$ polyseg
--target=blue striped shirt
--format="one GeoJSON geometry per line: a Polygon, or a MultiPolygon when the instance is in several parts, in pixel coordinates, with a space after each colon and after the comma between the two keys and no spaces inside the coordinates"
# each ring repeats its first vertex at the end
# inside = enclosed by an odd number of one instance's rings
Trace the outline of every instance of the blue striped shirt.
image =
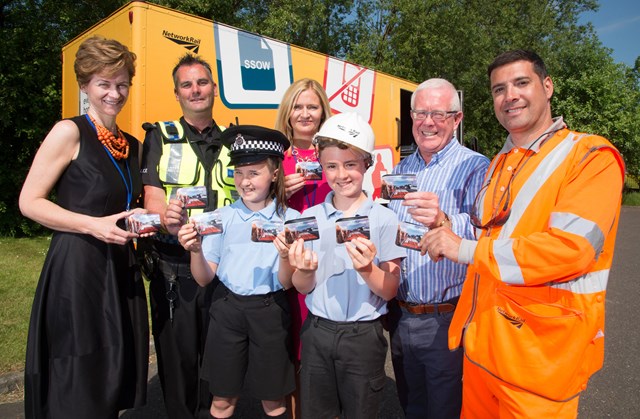
{"type": "MultiPolygon", "coordinates": [[[[453,232],[462,238],[475,239],[469,216],[475,198],[480,189],[490,161],[484,156],[460,145],[454,137],[441,151],[432,156],[431,161],[426,165],[418,150],[403,160],[394,168],[393,173],[416,174],[418,190],[432,192],[438,195],[440,208],[450,217],[453,232]]],[[[460,295],[466,273],[467,265],[455,263],[443,258],[435,264],[427,255],[421,256],[419,251],[408,250],[402,265],[402,280],[397,296],[398,300],[423,304],[439,303],[460,295]]],[[[400,221],[417,223],[407,211],[408,207],[401,206],[403,200],[391,200],[388,206],[397,214],[400,221]]]]}

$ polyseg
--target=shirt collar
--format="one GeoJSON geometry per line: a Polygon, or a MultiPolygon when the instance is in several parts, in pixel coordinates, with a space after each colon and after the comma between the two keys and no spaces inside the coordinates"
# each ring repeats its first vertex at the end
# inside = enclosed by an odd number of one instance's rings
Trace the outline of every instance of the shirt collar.
{"type": "MultiPolygon", "coordinates": [[[[339,210],[334,207],[333,202],[334,191],[331,191],[326,197],[324,203],[324,208],[327,219],[334,217],[340,217],[343,212],[339,210]]],[[[373,205],[373,201],[371,199],[368,195],[366,191],[362,191],[366,194],[366,198],[358,209],[354,215],[368,215],[373,205]]]]}
{"type": "Polygon", "coordinates": [[[456,137],[454,136],[447,144],[444,148],[437,152],[433,154],[431,159],[429,163],[425,162],[421,154],[419,149],[415,150],[416,157],[420,162],[426,166],[433,165],[437,165],[442,166],[448,157],[454,154],[454,150],[458,147],[461,147],[456,137]]]}
{"type": "MultiPolygon", "coordinates": [[[[548,139],[552,138],[554,134],[558,131],[567,127],[563,120],[562,115],[553,119],[553,124],[544,132],[548,134],[546,135],[543,134],[543,137],[539,139],[532,139],[530,143],[520,148],[529,149],[535,153],[539,152],[541,147],[548,139]]],[[[508,135],[505,143],[499,154],[507,153],[513,149],[518,147],[513,143],[511,135],[508,135]]]]}
{"type": "Polygon", "coordinates": [[[261,210],[257,212],[255,212],[246,207],[242,199],[237,199],[231,206],[236,209],[238,214],[243,221],[247,221],[255,217],[270,220],[275,216],[276,212],[276,200],[274,199],[271,203],[261,210]]]}
{"type": "Polygon", "coordinates": [[[182,115],[181,120],[190,132],[192,135],[187,136],[188,141],[193,143],[206,142],[211,139],[214,131],[213,127],[216,125],[215,120],[212,119],[212,125],[206,128],[201,132],[194,126],[188,123],[182,115]]]}

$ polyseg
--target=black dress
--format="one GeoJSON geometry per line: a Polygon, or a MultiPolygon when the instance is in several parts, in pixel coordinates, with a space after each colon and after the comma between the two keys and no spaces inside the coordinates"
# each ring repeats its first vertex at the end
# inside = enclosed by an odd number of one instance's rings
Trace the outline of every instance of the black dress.
{"type": "MultiPolygon", "coordinates": [[[[25,413],[27,418],[116,418],[119,410],[145,404],[148,361],[149,334],[145,293],[131,242],[124,246],[106,243],[86,234],[54,232],[38,284],[32,309],[28,336],[25,375],[25,413]]],[[[126,166],[124,160],[117,163],[122,173],[118,171],[109,154],[98,140],[93,126],[84,115],[71,119],[80,129],[80,149],[77,159],[71,162],[58,181],[56,188],[58,205],[74,212],[100,217],[125,211],[128,193],[123,178],[131,180],[133,201],[141,192],[138,159],[138,141],[129,135],[130,153],[126,166]]]]}

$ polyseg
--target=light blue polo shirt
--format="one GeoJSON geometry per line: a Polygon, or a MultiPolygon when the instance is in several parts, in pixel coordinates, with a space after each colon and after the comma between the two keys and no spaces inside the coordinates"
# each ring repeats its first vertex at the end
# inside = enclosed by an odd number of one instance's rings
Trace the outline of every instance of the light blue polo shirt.
{"type": "MultiPolygon", "coordinates": [[[[221,282],[235,294],[244,295],[260,295],[279,290],[283,288],[278,280],[279,254],[273,243],[269,242],[257,242],[251,241],[251,229],[253,220],[267,220],[274,221],[280,219],[277,213],[275,200],[259,212],[255,212],[247,208],[241,199],[229,205],[219,209],[224,231],[220,234],[204,236],[202,244],[202,249],[206,260],[218,264],[217,274],[221,282]]],[[[300,213],[288,207],[285,214],[285,220],[298,218],[300,213]]]]}
{"type": "MultiPolygon", "coordinates": [[[[355,269],[344,244],[337,244],[335,221],[344,217],[343,213],[335,208],[332,203],[334,193],[330,192],[324,203],[311,207],[304,212],[304,217],[316,216],[321,239],[304,243],[306,247],[311,249],[317,253],[319,262],[316,274],[316,285],[314,290],[306,296],[305,302],[310,311],[316,316],[335,321],[362,321],[373,320],[387,312],[386,301],[372,292],[364,280],[355,269]]],[[[405,249],[395,245],[398,221],[394,212],[367,198],[354,215],[369,216],[370,230],[370,238],[376,247],[377,253],[373,263],[377,264],[406,256],[405,249]]]]}

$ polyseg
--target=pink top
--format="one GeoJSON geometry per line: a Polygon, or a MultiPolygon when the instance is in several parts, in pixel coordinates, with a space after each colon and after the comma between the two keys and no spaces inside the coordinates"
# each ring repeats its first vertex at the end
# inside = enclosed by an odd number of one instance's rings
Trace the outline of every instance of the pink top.
{"type": "MultiPolygon", "coordinates": [[[[321,180],[307,180],[303,188],[292,195],[288,201],[288,206],[301,212],[310,207],[324,202],[325,198],[331,190],[323,173],[321,180]]],[[[304,150],[302,149],[294,148],[292,153],[287,150],[283,163],[285,176],[296,172],[296,166],[298,162],[317,161],[315,150],[313,148],[304,150]]]]}

